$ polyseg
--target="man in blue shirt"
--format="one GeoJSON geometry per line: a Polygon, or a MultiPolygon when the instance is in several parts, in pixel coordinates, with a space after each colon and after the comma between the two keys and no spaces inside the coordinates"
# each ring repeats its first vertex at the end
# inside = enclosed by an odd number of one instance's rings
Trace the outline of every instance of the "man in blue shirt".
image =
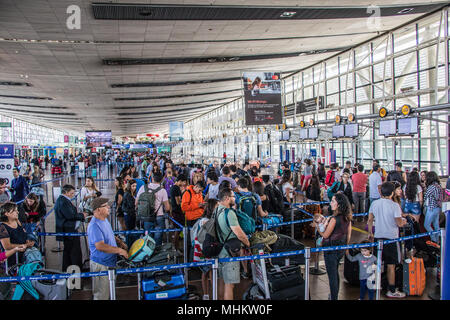
{"type": "Polygon", "coordinates": [[[26,180],[23,176],[19,174],[19,170],[15,167],[13,170],[13,175],[14,177],[11,183],[11,187],[10,189],[13,193],[12,197],[12,201],[17,203],[18,202],[24,200],[27,195],[28,195],[30,187],[26,180]]]}
{"type": "MultiPolygon", "coordinates": [[[[107,219],[110,213],[110,207],[107,198],[95,198],[91,204],[94,216],[89,223],[87,232],[88,236],[90,252],[90,272],[96,272],[107,271],[109,267],[116,267],[117,254],[122,256],[128,259],[127,247],[121,240],[115,237],[109,221],[107,219]],[[119,242],[119,248],[117,245],[119,242]]],[[[94,300],[110,300],[110,295],[109,280],[107,276],[93,277],[93,294],[94,300]]]]}

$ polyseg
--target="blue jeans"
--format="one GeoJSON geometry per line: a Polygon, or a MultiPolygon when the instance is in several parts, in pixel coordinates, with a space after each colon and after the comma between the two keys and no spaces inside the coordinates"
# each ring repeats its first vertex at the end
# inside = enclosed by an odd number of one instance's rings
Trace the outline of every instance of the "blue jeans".
{"type": "MultiPolygon", "coordinates": [[[[155,222],[144,222],[144,229],[147,231],[160,229],[164,229],[165,227],[165,217],[163,216],[157,216],[156,221],[156,225],[155,227],[155,222]]],[[[156,243],[156,246],[160,246],[162,243],[162,232],[156,232],[158,233],[154,233],[150,234],[154,239],[156,243]]]]}
{"type": "MultiPolygon", "coordinates": [[[[429,232],[439,230],[439,215],[441,211],[441,208],[437,207],[438,208],[434,208],[426,207],[425,219],[424,224],[424,228],[429,232]]],[[[432,241],[437,243],[439,239],[439,234],[432,234],[430,237],[432,241]]]]}
{"type": "Polygon", "coordinates": [[[402,198],[402,208],[404,213],[410,213],[414,215],[419,215],[421,214],[421,210],[420,203],[418,202],[411,202],[407,200],[403,200],[402,198]]]}
{"type": "Polygon", "coordinates": [[[324,257],[326,269],[328,275],[330,290],[330,296],[331,300],[338,300],[339,286],[340,281],[339,276],[339,272],[338,268],[339,266],[339,262],[342,258],[344,254],[344,250],[339,250],[337,251],[324,251],[324,257]]]}
{"type": "Polygon", "coordinates": [[[366,292],[368,292],[369,301],[374,299],[374,294],[375,290],[371,289],[368,289],[367,284],[367,279],[363,280],[360,280],[360,300],[364,300],[365,298],[366,292]]]}

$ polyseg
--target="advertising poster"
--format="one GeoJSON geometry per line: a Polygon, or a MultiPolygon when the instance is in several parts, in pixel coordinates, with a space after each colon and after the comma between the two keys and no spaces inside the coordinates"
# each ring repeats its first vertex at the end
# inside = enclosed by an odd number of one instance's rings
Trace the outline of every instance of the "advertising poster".
{"type": "Polygon", "coordinates": [[[282,123],[281,86],[280,73],[270,72],[244,72],[243,75],[244,93],[245,105],[245,125],[274,125],[282,123]]]}
{"type": "Polygon", "coordinates": [[[2,178],[6,179],[7,185],[9,187],[11,186],[11,182],[13,178],[14,158],[14,145],[10,144],[0,144],[0,178],[2,178]]]}
{"type": "Polygon", "coordinates": [[[86,139],[86,148],[107,147],[112,147],[112,136],[111,131],[85,131],[86,139]]]}
{"type": "Polygon", "coordinates": [[[184,123],[180,121],[170,121],[169,124],[170,137],[170,141],[176,141],[183,140],[183,129],[184,123]]]}

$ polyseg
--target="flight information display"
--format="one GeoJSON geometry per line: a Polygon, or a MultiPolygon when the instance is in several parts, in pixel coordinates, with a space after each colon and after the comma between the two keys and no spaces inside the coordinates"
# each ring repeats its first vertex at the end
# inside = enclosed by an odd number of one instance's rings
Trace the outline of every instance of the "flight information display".
{"type": "Polygon", "coordinates": [[[408,134],[406,135],[413,134],[417,134],[418,132],[418,120],[417,116],[412,118],[404,118],[398,119],[398,134],[408,134]]]}
{"type": "Polygon", "coordinates": [[[383,120],[379,122],[379,134],[384,136],[395,135],[396,133],[396,120],[383,120]]]}
{"type": "Polygon", "coordinates": [[[337,125],[332,127],[332,137],[335,138],[339,138],[344,137],[344,125],[337,125]]]}

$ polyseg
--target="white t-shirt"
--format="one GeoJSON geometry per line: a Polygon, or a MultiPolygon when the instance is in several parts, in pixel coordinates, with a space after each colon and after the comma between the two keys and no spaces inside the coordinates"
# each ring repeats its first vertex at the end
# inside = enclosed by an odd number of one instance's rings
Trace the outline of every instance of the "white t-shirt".
{"type": "Polygon", "coordinates": [[[377,238],[394,239],[399,237],[399,229],[395,220],[395,218],[401,218],[402,212],[400,206],[395,202],[389,199],[381,198],[371,204],[369,211],[369,213],[372,213],[376,222],[376,225],[374,237],[377,238]]]}
{"type": "Polygon", "coordinates": [[[372,198],[378,199],[382,197],[381,196],[378,190],[378,186],[382,184],[382,180],[381,175],[377,172],[373,172],[369,177],[369,186],[370,192],[369,197],[372,198]]]}
{"type": "MultiPolygon", "coordinates": [[[[164,205],[162,204],[164,201],[168,201],[168,196],[167,192],[163,187],[161,190],[156,193],[155,209],[159,211],[157,211],[157,216],[161,216],[164,215],[163,209],[164,205]]],[[[149,189],[154,190],[161,186],[158,184],[151,183],[148,185],[149,191],[151,190],[149,189]]],[[[142,186],[139,190],[136,196],[136,199],[139,199],[139,197],[145,190],[144,186],[142,186]]]]}
{"type": "MultiPolygon", "coordinates": [[[[417,185],[417,190],[415,200],[414,202],[419,202],[419,193],[423,192],[423,190],[421,186],[419,185],[417,185]]],[[[403,193],[405,197],[405,198],[408,202],[410,200],[407,200],[406,195],[406,184],[403,188],[403,193]]]]}
{"type": "Polygon", "coordinates": [[[291,189],[291,194],[293,190],[294,189],[292,185],[293,184],[291,184],[288,182],[284,183],[282,186],[283,194],[287,199],[289,198],[287,194],[286,193],[286,189],[289,189],[287,188],[291,189]]]}

